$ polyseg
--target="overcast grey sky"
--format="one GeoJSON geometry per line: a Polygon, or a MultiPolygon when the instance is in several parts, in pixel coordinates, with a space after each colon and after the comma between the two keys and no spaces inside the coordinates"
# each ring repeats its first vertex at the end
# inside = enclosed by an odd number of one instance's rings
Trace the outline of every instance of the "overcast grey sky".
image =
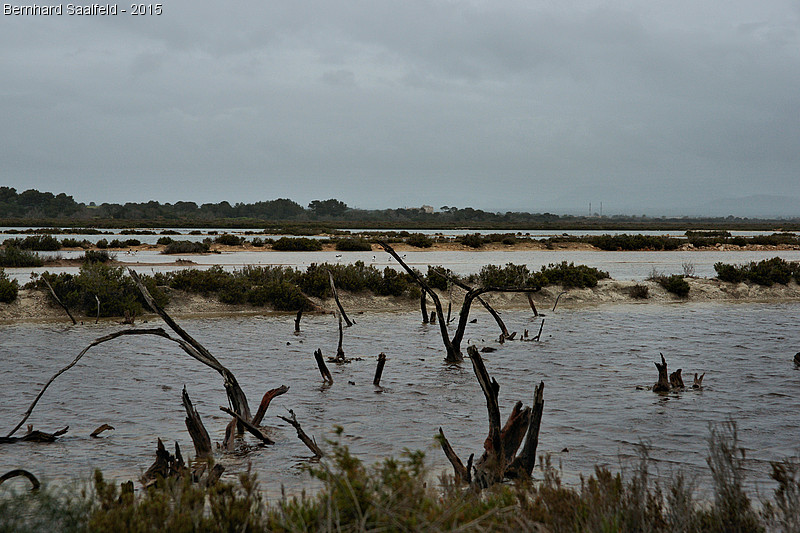
{"type": "Polygon", "coordinates": [[[178,0],[165,2],[161,16],[68,16],[30,16],[2,15],[0,25],[0,185],[69,193],[79,201],[248,202],[285,197],[301,202],[334,197],[360,208],[443,205],[500,210],[582,212],[603,202],[605,213],[636,213],[681,206],[690,211],[716,198],[772,195],[790,200],[800,196],[800,4],[797,0],[543,1],[346,0],[240,1],[178,0]]]}

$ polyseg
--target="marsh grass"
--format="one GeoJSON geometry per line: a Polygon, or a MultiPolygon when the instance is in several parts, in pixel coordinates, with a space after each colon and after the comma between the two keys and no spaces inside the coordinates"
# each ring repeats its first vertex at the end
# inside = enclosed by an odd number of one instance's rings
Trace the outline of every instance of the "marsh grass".
{"type": "Polygon", "coordinates": [[[710,427],[708,465],[711,470],[713,495],[708,501],[696,499],[694,485],[680,472],[668,478],[652,476],[649,446],[639,445],[638,461],[618,474],[600,466],[577,487],[566,487],[548,455],[541,459],[541,480],[497,486],[480,492],[457,485],[447,473],[434,482],[421,452],[404,451],[399,459],[389,458],[369,467],[338,442],[329,442],[330,453],[322,463],[306,466],[309,474],[323,483],[319,492],[267,501],[262,497],[257,476],[249,470],[232,481],[206,487],[178,479],[163,480],[138,494],[106,481],[98,471],[90,485],[64,490],[45,487],[33,494],[0,489],[0,531],[98,531],[102,532],[197,531],[293,532],[310,531],[360,532],[365,531],[549,531],[553,533],[582,532],[715,532],[797,531],[800,520],[800,462],[794,459],[773,464],[773,478],[778,484],[772,501],[764,502],[757,511],[744,487],[746,459],[733,422],[710,427]]]}

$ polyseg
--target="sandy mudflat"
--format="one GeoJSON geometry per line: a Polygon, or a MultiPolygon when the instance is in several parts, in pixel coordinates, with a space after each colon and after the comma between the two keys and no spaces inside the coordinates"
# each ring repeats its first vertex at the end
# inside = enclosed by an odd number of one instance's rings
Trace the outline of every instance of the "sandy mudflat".
{"type": "MultiPolygon", "coordinates": [[[[656,283],[649,281],[642,282],[603,280],[594,289],[569,289],[560,299],[558,308],[571,308],[636,302],[645,305],[675,303],[691,304],[701,302],[800,302],[800,287],[794,281],[787,285],[775,285],[768,287],[745,283],[734,284],[712,279],[686,278],[691,288],[688,298],[681,299],[667,292],[656,283]],[[642,300],[633,300],[628,292],[636,284],[646,285],[649,290],[649,298],[642,300]]],[[[176,317],[187,317],[251,315],[275,314],[274,310],[246,305],[227,305],[207,297],[170,289],[170,303],[167,308],[168,312],[176,317]]],[[[10,304],[0,303],[0,324],[9,324],[21,321],[41,321],[48,322],[69,320],[63,310],[54,303],[48,293],[36,290],[20,290],[17,300],[10,304]]],[[[379,296],[347,293],[342,291],[339,296],[348,313],[369,312],[390,312],[419,310],[418,299],[379,296]]],[[[523,309],[530,307],[524,294],[489,294],[486,300],[499,309],[523,309]]],[[[545,288],[534,294],[534,302],[541,311],[551,308],[562,289],[558,286],[545,288]]],[[[323,300],[311,298],[324,312],[334,312],[335,304],[332,299],[323,300]]],[[[453,298],[455,306],[460,306],[462,293],[454,291],[453,298]]],[[[94,320],[94,317],[81,316],[74,311],[77,320],[94,320]]],[[[441,294],[442,301],[447,302],[447,294],[441,294]]],[[[429,304],[429,311],[434,310],[433,306],[429,304]]]]}

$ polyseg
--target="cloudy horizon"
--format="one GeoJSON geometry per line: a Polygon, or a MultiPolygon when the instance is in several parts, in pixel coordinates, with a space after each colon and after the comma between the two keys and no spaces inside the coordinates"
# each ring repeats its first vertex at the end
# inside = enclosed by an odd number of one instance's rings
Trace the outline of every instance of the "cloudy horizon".
{"type": "Polygon", "coordinates": [[[242,2],[233,7],[203,0],[164,3],[161,16],[1,16],[0,113],[1,185],[71,194],[79,202],[250,202],[285,197],[305,205],[313,199],[338,198],[357,208],[463,205],[492,211],[587,212],[589,202],[608,213],[702,214],[691,210],[750,209],[757,198],[778,216],[799,215],[800,178],[800,3],[787,1],[639,3],[632,0],[557,2],[410,0],[405,2],[361,1],[242,2]]]}

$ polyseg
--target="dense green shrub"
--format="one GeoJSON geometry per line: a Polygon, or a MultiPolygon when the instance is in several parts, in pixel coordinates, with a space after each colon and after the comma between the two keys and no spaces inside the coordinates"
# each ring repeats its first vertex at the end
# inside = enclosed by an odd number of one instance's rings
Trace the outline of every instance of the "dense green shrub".
{"type": "Polygon", "coordinates": [[[26,237],[23,239],[17,238],[11,239],[7,239],[4,243],[6,247],[11,246],[24,250],[41,251],[57,251],[61,249],[61,245],[60,241],[51,235],[33,235],[26,237]]]}
{"type": "Polygon", "coordinates": [[[649,288],[645,285],[640,284],[636,284],[630,288],[629,293],[630,297],[634,299],[647,299],[649,296],[649,288]]]}
{"type": "Polygon", "coordinates": [[[80,240],[73,238],[66,238],[61,241],[61,246],[65,248],[90,248],[92,244],[85,240],[80,240]]]}
{"type": "MultiPolygon", "coordinates": [[[[125,316],[125,312],[140,314],[146,304],[137,287],[123,267],[116,267],[98,263],[84,263],[77,275],[63,273],[55,275],[45,272],[39,277],[46,277],[61,300],[71,309],[78,309],[88,316],[95,316],[97,309],[96,295],[101,302],[100,317],[125,316]]],[[[169,302],[167,295],[157,287],[154,277],[143,275],[142,278],[150,293],[159,305],[165,305],[169,302]]],[[[46,285],[40,279],[31,283],[33,286],[46,291],[46,285]]]]}
{"type": "Polygon", "coordinates": [[[800,284],[800,262],[789,262],[777,257],[771,259],[740,265],[732,265],[719,262],[714,265],[717,276],[721,281],[736,283],[748,281],[765,286],[770,286],[775,283],[787,285],[793,277],[800,284]]]}
{"type": "Polygon", "coordinates": [[[596,268],[583,265],[574,265],[574,263],[564,261],[558,264],[550,264],[546,267],[541,268],[540,272],[537,273],[538,281],[533,283],[532,286],[560,285],[566,288],[592,288],[596,286],[599,280],[609,278],[609,274],[596,268]]]}
{"type": "Polygon", "coordinates": [[[108,240],[104,238],[103,239],[99,239],[95,244],[96,247],[100,249],[105,249],[109,247],[108,240]]]}
{"type": "Polygon", "coordinates": [[[467,234],[459,238],[459,242],[464,245],[470,247],[475,248],[479,248],[483,246],[484,240],[482,236],[478,232],[473,234],[467,234]]]}
{"type": "Polygon", "coordinates": [[[680,297],[686,297],[690,291],[690,286],[683,276],[679,275],[673,275],[669,276],[663,276],[655,280],[666,290],[680,297]]]}
{"type": "Polygon", "coordinates": [[[370,243],[362,239],[348,238],[337,240],[335,247],[337,251],[371,251],[372,248],[370,243]]]}
{"type": "Polygon", "coordinates": [[[209,250],[209,245],[204,242],[194,242],[186,240],[181,241],[175,241],[168,244],[162,252],[164,254],[190,254],[207,253],[209,250]]]}
{"type": "Polygon", "coordinates": [[[108,243],[107,248],[124,248],[133,247],[141,245],[141,241],[137,239],[129,239],[123,240],[115,239],[108,243]]]}
{"type": "Polygon", "coordinates": [[[244,237],[231,234],[222,234],[224,235],[217,236],[214,240],[215,243],[227,246],[239,246],[243,244],[246,240],[244,237]]]}
{"type": "Polygon", "coordinates": [[[679,239],[663,236],[618,234],[620,235],[609,235],[591,236],[585,238],[586,242],[603,250],[610,251],[660,250],[675,250],[684,242],[679,239]]]}
{"type": "Polygon", "coordinates": [[[108,251],[104,250],[88,250],[84,252],[83,262],[88,263],[106,263],[110,261],[114,258],[108,251]]]}
{"type": "Polygon", "coordinates": [[[406,243],[411,246],[419,248],[430,248],[433,243],[432,239],[426,235],[421,233],[414,233],[407,238],[406,243]]]}
{"type": "Polygon", "coordinates": [[[6,245],[4,249],[0,249],[0,267],[35,267],[42,266],[44,263],[43,259],[37,254],[28,250],[21,250],[13,246],[6,245]]]}
{"type": "Polygon", "coordinates": [[[447,277],[453,275],[450,271],[442,266],[434,266],[428,265],[428,269],[425,278],[426,282],[431,288],[438,289],[443,291],[449,288],[447,277]]]}
{"type": "Polygon", "coordinates": [[[301,237],[296,238],[286,237],[282,237],[273,243],[272,249],[278,251],[322,251],[322,243],[318,240],[301,237]]]}
{"type": "Polygon", "coordinates": [[[159,238],[156,243],[157,245],[161,245],[165,246],[175,242],[171,237],[165,236],[159,238]]]}
{"type": "Polygon", "coordinates": [[[18,293],[18,282],[15,280],[11,280],[5,272],[3,268],[0,268],[0,303],[10,303],[16,300],[18,293]]]}

